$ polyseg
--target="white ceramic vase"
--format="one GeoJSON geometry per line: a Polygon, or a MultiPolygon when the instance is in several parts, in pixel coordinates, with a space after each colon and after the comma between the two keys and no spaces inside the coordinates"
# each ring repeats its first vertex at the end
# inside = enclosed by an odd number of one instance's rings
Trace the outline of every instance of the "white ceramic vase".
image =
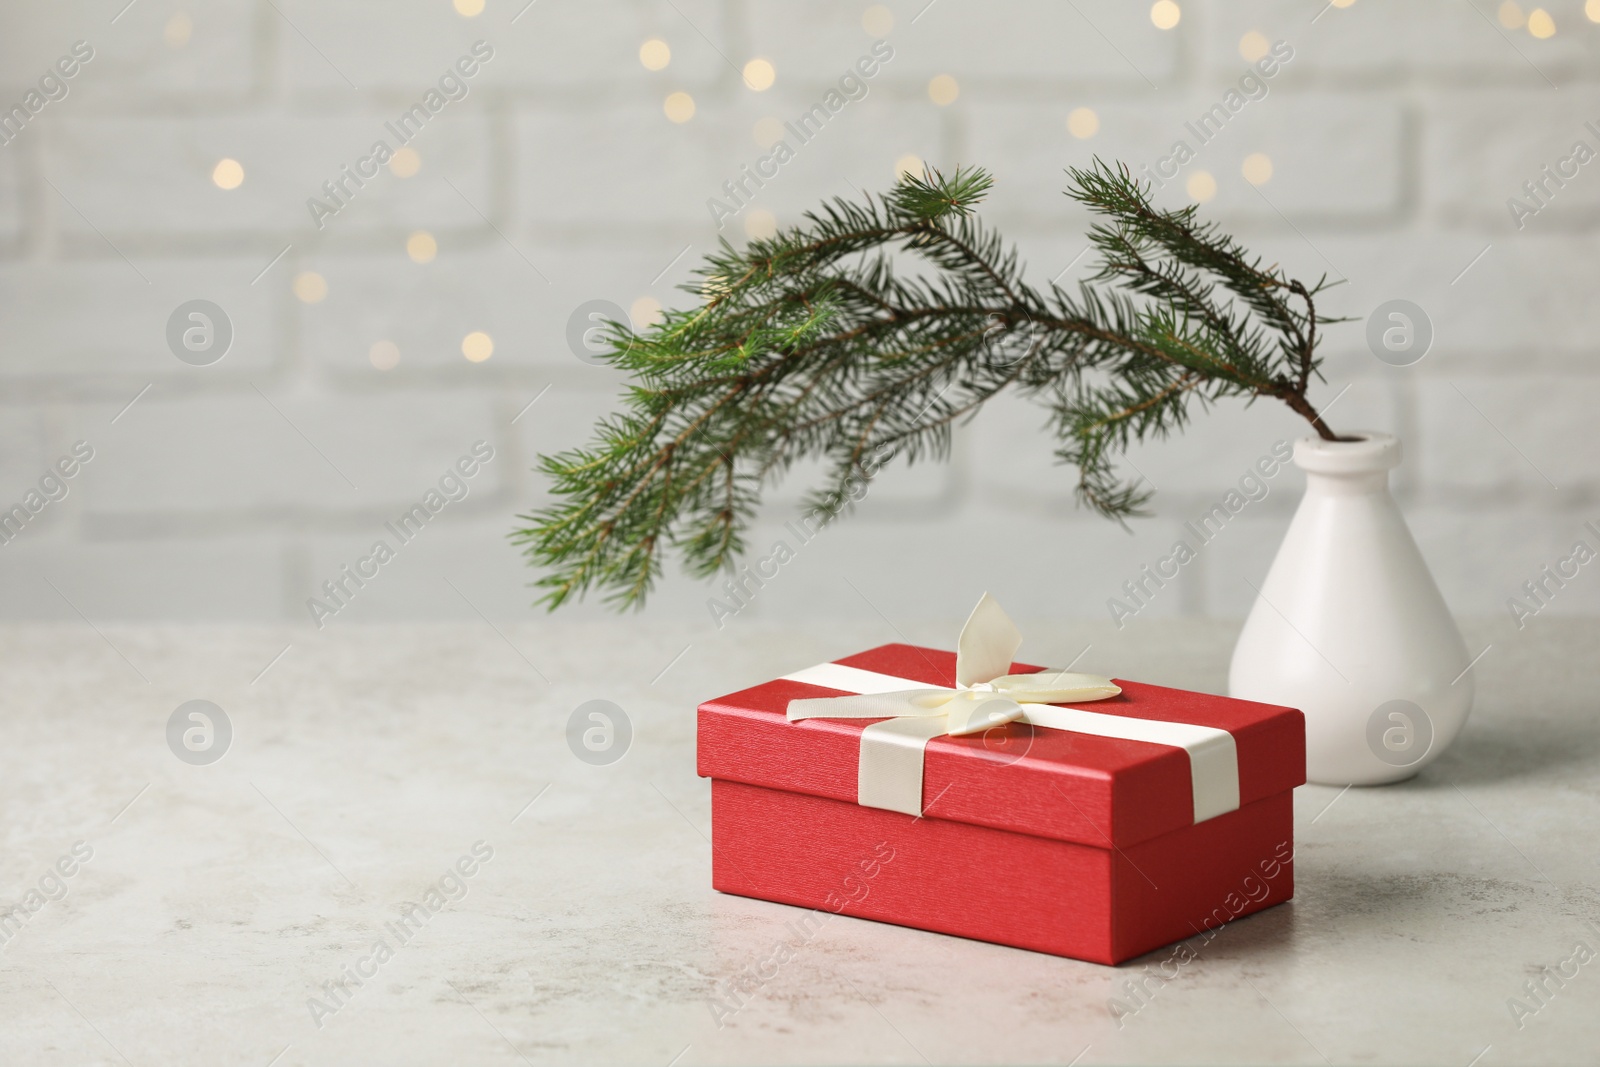
{"type": "Polygon", "coordinates": [[[1328,785],[1376,785],[1410,778],[1444,751],[1461,729],[1470,711],[1474,690],[1464,641],[1388,488],[1388,472],[1401,462],[1401,442],[1391,434],[1365,433],[1345,442],[1309,437],[1297,440],[1293,457],[1308,479],[1305,494],[1241,633],[1230,666],[1229,689],[1234,697],[1296,707],[1306,714],[1308,779],[1328,785]]]}

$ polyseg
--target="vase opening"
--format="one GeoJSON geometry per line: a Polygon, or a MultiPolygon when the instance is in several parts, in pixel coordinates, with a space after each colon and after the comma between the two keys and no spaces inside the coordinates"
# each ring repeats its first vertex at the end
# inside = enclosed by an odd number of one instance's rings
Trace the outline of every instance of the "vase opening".
{"type": "Polygon", "coordinates": [[[1294,449],[1295,464],[1309,473],[1324,474],[1374,474],[1398,467],[1402,457],[1400,439],[1394,435],[1380,432],[1360,432],[1342,440],[1330,441],[1317,436],[1307,436],[1297,440],[1294,449]]]}

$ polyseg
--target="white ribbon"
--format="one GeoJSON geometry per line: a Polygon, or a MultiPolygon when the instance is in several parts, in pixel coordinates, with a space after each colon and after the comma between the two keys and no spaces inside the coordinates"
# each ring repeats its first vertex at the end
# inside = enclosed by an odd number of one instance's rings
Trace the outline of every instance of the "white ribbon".
{"type": "Polygon", "coordinates": [[[1228,731],[1203,726],[1106,714],[1054,705],[1093,702],[1118,695],[1122,689],[1103,676],[1052,670],[1020,675],[1005,674],[1023,638],[992,596],[985,593],[964,625],[957,645],[957,688],[951,689],[828,662],[787,675],[783,678],[856,695],[790,700],[786,715],[791,722],[809,718],[884,719],[863,729],[858,762],[858,804],[920,816],[926,743],[936,736],[969,736],[1016,720],[1040,727],[1183,748],[1189,758],[1195,823],[1240,807],[1236,744],[1228,731]]]}

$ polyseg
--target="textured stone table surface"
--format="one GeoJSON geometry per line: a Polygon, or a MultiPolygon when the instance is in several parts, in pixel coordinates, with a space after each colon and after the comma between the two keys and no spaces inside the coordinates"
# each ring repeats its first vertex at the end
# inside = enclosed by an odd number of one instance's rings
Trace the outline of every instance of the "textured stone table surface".
{"type": "MultiPolygon", "coordinates": [[[[1470,627],[1473,648],[1495,641],[1476,669],[1479,702],[1458,745],[1413,781],[1382,789],[1301,788],[1296,798],[1297,899],[1226,928],[1177,967],[1168,949],[1114,969],[846,918],[831,919],[729,1017],[711,1009],[718,986],[769,957],[798,911],[709,889],[709,787],[694,774],[694,704],[807,664],[901,637],[948,647],[954,624],[864,617],[782,630],[740,620],[717,635],[653,623],[291,628],[26,627],[0,631],[0,905],[24,905],[0,930],[0,1061],[8,1064],[671,1063],[1015,1062],[1594,1063],[1600,1051],[1600,961],[1575,963],[1535,1001],[1524,984],[1600,939],[1600,749],[1594,624],[1546,620],[1511,638],[1470,627]],[[565,739],[572,710],[592,698],[615,701],[632,720],[632,747],[609,767],[581,763],[565,739]],[[211,766],[182,763],[166,743],[168,716],[192,698],[216,702],[234,728],[228,752],[211,766]],[[395,924],[443,880],[442,907],[400,941],[395,924]],[[372,975],[336,1000],[324,988],[357,967],[372,975]],[[1139,1009],[1114,1020],[1113,997],[1139,1009]]],[[[1214,623],[1142,623],[1123,631],[1022,621],[1032,662],[1067,661],[1092,644],[1080,667],[1220,692],[1234,629],[1214,623]]]]}

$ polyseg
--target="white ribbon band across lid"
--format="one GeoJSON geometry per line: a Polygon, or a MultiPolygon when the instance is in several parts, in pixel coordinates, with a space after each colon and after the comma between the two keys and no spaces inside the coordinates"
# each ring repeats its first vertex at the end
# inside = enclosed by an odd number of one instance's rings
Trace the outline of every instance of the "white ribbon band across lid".
{"type": "Polygon", "coordinates": [[[957,688],[951,689],[833,663],[823,663],[782,677],[856,695],[792,700],[786,712],[790,721],[811,718],[881,718],[862,731],[858,764],[858,804],[920,816],[926,743],[934,737],[969,735],[1017,720],[1045,728],[1167,745],[1185,750],[1190,763],[1195,823],[1238,809],[1240,799],[1236,745],[1228,731],[1198,725],[1119,716],[1053,705],[1097,701],[1122,692],[1105,677],[1048,670],[1036,674],[1006,675],[1022,635],[989,594],[985,594],[962,629],[957,656],[957,688]]]}

